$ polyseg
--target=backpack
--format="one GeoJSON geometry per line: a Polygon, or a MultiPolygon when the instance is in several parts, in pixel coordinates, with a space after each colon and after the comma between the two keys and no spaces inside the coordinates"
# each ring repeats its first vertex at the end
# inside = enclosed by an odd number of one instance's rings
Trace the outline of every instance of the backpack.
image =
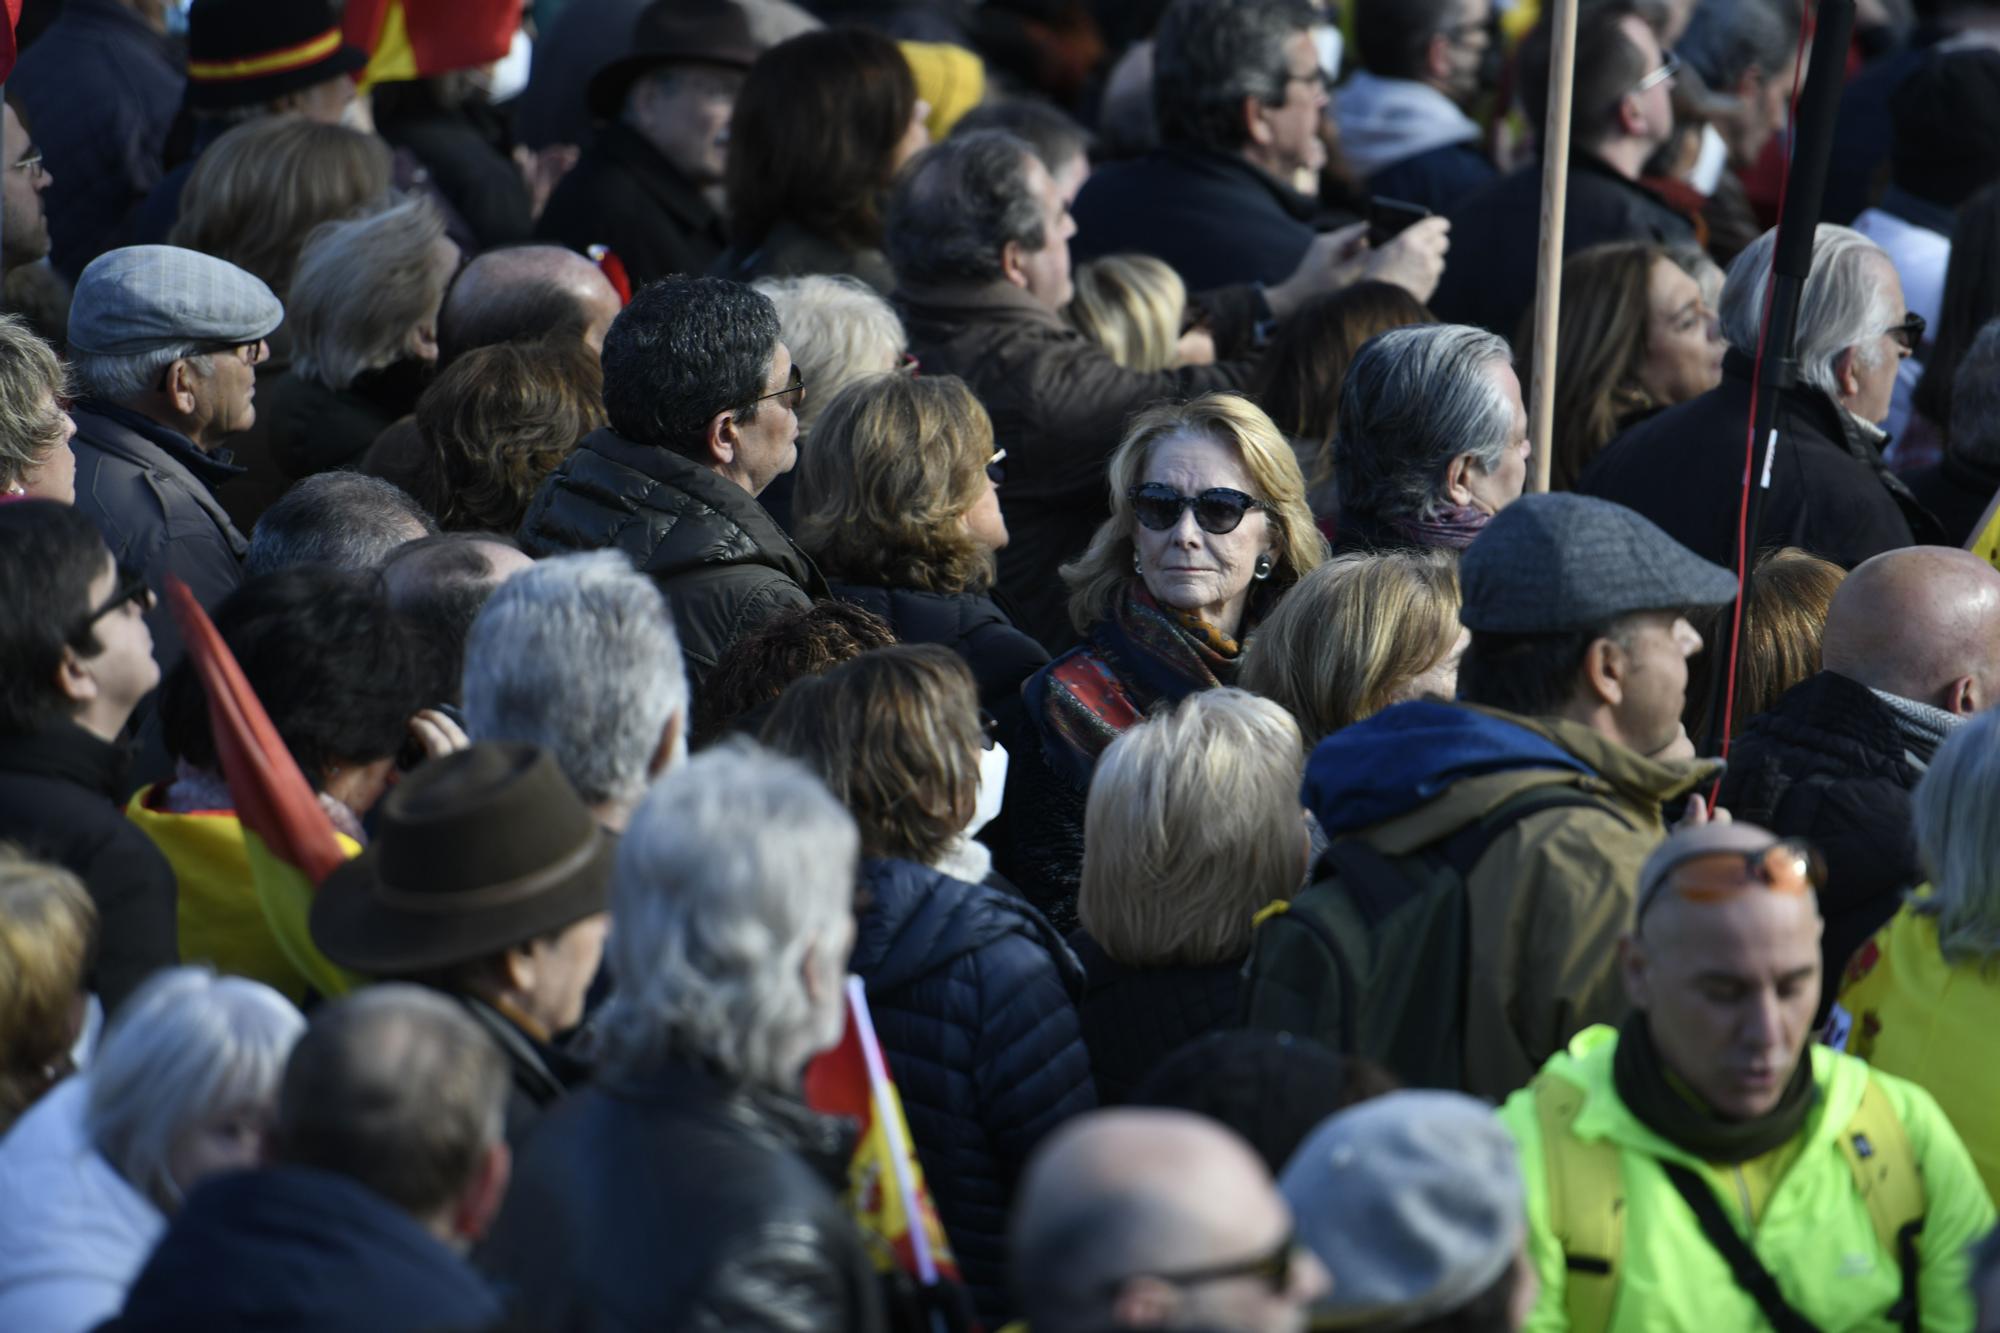
{"type": "Polygon", "coordinates": [[[1399,857],[1383,854],[1358,834],[1338,838],[1323,855],[1312,886],[1259,922],[1245,974],[1244,1019],[1246,1026],[1311,1035],[1343,1053],[1365,1057],[1386,1067],[1408,1086],[1462,1089],[1469,938],[1468,876],[1495,841],[1522,819],[1553,808],[1588,807],[1631,827],[1614,809],[1569,782],[1551,782],[1519,792],[1448,836],[1399,857]]]}
{"type": "MultiPolygon", "coordinates": [[[[1566,1325],[1575,1333],[1597,1333],[1608,1325],[1619,1283],[1626,1214],[1621,1148],[1605,1140],[1579,1140],[1570,1129],[1585,1100],[1584,1090],[1568,1080],[1543,1073],[1532,1084],[1547,1184],[1547,1226],[1564,1251],[1566,1325]]],[[[1857,1109],[1841,1133],[1840,1146],[1881,1248],[1896,1259],[1902,1278],[1901,1298],[1887,1313],[1894,1327],[1912,1333],[1921,1328],[1918,1300],[1919,1259],[1916,1243],[1928,1207],[1921,1171],[1901,1119],[1871,1073],[1857,1109]]]]}

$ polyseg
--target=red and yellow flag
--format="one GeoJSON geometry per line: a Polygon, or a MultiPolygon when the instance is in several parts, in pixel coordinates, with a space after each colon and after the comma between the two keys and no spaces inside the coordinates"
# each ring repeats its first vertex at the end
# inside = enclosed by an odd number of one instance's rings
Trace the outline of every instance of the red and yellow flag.
{"type": "Polygon", "coordinates": [[[363,979],[330,963],[311,942],[308,921],[312,899],[320,883],[352,853],[353,843],[344,843],[215,626],[182,579],[167,576],[167,601],[183,638],[187,655],[206,693],[217,755],[240,822],[258,897],[267,922],[288,962],[323,996],[337,996],[357,987],[363,979]]]}
{"type": "Polygon", "coordinates": [[[359,79],[363,88],[382,82],[418,79],[486,65],[506,55],[522,20],[523,0],[348,0],[341,22],[346,42],[369,54],[371,60],[359,79]]]}

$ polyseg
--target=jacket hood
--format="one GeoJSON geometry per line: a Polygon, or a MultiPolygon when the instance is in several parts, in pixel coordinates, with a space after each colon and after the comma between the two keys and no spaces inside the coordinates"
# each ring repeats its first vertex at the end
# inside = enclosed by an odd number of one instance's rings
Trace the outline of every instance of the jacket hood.
{"type": "Polygon", "coordinates": [[[1084,978],[1081,969],[1058,934],[1032,906],[988,885],[964,882],[923,865],[902,860],[872,859],[863,862],[861,881],[871,901],[858,915],[858,932],[850,963],[851,970],[867,979],[870,988],[893,989],[921,979],[1008,935],[1021,934],[1046,948],[1073,994],[1080,993],[1084,978]]]}
{"type": "Polygon", "coordinates": [[[196,1189],[131,1292],[119,1330],[207,1327],[284,1327],[305,1333],[362,1328],[478,1327],[500,1318],[500,1302],[473,1269],[396,1207],[345,1177],[301,1167],[281,1166],[226,1175],[196,1189]]]}
{"type": "Polygon", "coordinates": [[[1314,750],[1306,767],[1302,798],[1329,835],[1375,826],[1426,804],[1462,778],[1514,769],[1564,769],[1587,775],[1595,771],[1575,755],[1536,732],[1498,716],[1457,705],[1420,701],[1397,705],[1328,736],[1314,750]]]}
{"type": "Polygon", "coordinates": [[[1339,127],[1342,152],[1357,172],[1366,175],[1431,150],[1453,144],[1478,141],[1480,127],[1443,93],[1413,80],[1385,79],[1358,69],[1335,94],[1333,111],[1339,127]]]}

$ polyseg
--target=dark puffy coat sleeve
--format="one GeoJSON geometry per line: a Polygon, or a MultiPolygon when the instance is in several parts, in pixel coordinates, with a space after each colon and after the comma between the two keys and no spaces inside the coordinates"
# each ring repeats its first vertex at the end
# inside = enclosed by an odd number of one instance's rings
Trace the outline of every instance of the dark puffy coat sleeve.
{"type": "Polygon", "coordinates": [[[851,1227],[827,1228],[804,1216],[772,1220],[745,1237],[713,1271],[681,1327],[691,1333],[732,1333],[736,1330],[763,1330],[769,1333],[823,1333],[829,1329],[866,1333],[882,1327],[879,1291],[851,1227]]]}
{"type": "Polygon", "coordinates": [[[980,993],[989,999],[978,1034],[974,1068],[977,1102],[987,1134],[1008,1176],[1016,1177],[1029,1154],[1047,1132],[1071,1116],[1095,1107],[1097,1098],[1076,1007],[1043,947],[1021,934],[1003,938],[977,955],[980,993]]]}

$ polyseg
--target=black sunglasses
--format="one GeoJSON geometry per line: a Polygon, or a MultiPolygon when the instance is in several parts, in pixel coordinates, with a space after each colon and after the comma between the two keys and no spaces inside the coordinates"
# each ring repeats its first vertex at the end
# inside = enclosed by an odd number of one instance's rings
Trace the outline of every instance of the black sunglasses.
{"type": "Polygon", "coordinates": [[[81,643],[89,639],[92,629],[97,621],[128,603],[137,604],[142,611],[150,610],[154,604],[154,595],[142,571],[121,563],[116,568],[116,584],[106,600],[91,610],[78,624],[71,637],[73,643],[81,643]]]}
{"type": "Polygon", "coordinates": [[[1902,322],[1885,330],[1885,334],[1898,343],[1906,352],[1914,354],[1920,346],[1927,328],[1927,322],[1923,316],[1915,312],[1907,312],[1902,322]]]}
{"type": "Polygon", "coordinates": [[[1267,503],[1234,489],[1212,488],[1194,496],[1183,495],[1162,483],[1146,483],[1132,487],[1126,492],[1139,522],[1153,531],[1168,531],[1178,523],[1183,512],[1192,508],[1197,526],[1215,536],[1235,531],[1251,508],[1270,509],[1267,503]]]}
{"type": "MultiPolygon", "coordinates": [[[[1298,1245],[1296,1232],[1287,1232],[1274,1249],[1245,1259],[1223,1264],[1173,1272],[1137,1274],[1178,1287],[1186,1287],[1239,1278],[1252,1278],[1262,1281],[1272,1295],[1282,1297],[1291,1289],[1292,1268],[1298,1245]]],[[[1123,1287],[1129,1278],[1106,1284],[1104,1295],[1111,1296],[1123,1287]]]]}
{"type": "Polygon", "coordinates": [[[1006,473],[1004,464],[1008,451],[1003,448],[995,451],[985,466],[986,474],[996,487],[1004,482],[1006,473]]]}

